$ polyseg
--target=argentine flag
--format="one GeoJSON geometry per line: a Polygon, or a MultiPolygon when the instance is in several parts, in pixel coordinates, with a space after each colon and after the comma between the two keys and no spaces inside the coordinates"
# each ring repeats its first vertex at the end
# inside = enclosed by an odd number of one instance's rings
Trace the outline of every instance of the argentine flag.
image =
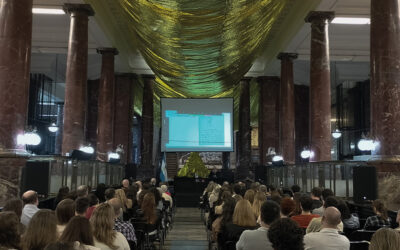
{"type": "Polygon", "coordinates": [[[166,154],[164,151],[163,156],[161,163],[160,180],[162,182],[167,182],[168,180],[166,165],[166,154]]]}

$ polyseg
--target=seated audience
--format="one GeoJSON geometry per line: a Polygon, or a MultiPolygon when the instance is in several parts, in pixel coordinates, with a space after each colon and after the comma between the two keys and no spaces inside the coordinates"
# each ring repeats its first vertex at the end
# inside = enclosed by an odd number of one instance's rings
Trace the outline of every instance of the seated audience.
{"type": "Polygon", "coordinates": [[[82,198],[77,198],[75,202],[75,215],[79,216],[86,217],[87,209],[88,211],[90,203],[88,198],[86,197],[80,197],[82,198]]]}
{"type": "Polygon", "coordinates": [[[222,207],[222,215],[215,219],[212,224],[212,233],[211,237],[213,242],[217,242],[218,236],[219,232],[220,234],[221,228],[222,226],[232,222],[232,218],[236,203],[235,199],[231,197],[229,197],[224,200],[222,207]]]}
{"type": "Polygon", "coordinates": [[[244,199],[249,201],[252,206],[253,203],[255,194],[254,190],[250,189],[246,191],[243,198],[244,198],[244,199]]]}
{"type": "Polygon", "coordinates": [[[319,187],[314,187],[311,192],[311,197],[313,201],[312,211],[313,210],[317,208],[320,208],[323,204],[321,200],[322,193],[322,189],[319,187]]]}
{"type": "Polygon", "coordinates": [[[137,194],[137,200],[139,200],[139,196],[143,189],[142,188],[142,182],[140,181],[136,181],[135,184],[138,188],[137,191],[138,189],[137,194]]]}
{"type": "Polygon", "coordinates": [[[79,249],[86,250],[97,250],[100,248],[94,247],[93,232],[89,220],[81,216],[74,216],[68,223],[59,239],[60,242],[69,243],[74,243],[79,246],[79,249]]]}
{"type": "MultiPolygon", "coordinates": [[[[243,199],[236,204],[232,220],[232,223],[228,223],[221,229],[221,233],[218,237],[218,242],[224,242],[231,241],[236,243],[240,236],[243,231],[249,229],[256,229],[257,227],[256,219],[253,212],[251,208],[250,201],[243,199]]],[[[222,248],[225,249],[225,245],[222,246],[222,248]]]]}
{"type": "Polygon", "coordinates": [[[29,223],[34,214],[39,211],[38,205],[39,203],[37,192],[30,190],[24,193],[22,197],[22,200],[24,204],[24,207],[22,211],[21,219],[21,223],[26,227],[29,223]]]}
{"type": "Polygon", "coordinates": [[[162,197],[164,200],[169,202],[171,208],[173,205],[173,200],[170,193],[168,191],[168,187],[165,185],[161,185],[162,197]]]}
{"type": "Polygon", "coordinates": [[[25,229],[25,224],[24,226],[21,222],[21,218],[22,214],[23,204],[22,200],[18,199],[19,198],[15,198],[7,201],[2,210],[2,212],[14,212],[18,217],[19,224],[18,227],[19,231],[21,234],[24,233],[25,229]]]}
{"type": "Polygon", "coordinates": [[[21,239],[22,245],[22,250],[41,250],[45,248],[48,244],[56,242],[58,238],[57,231],[56,218],[53,211],[47,209],[43,209],[36,212],[30,221],[24,234],[21,239]]]}
{"type": "Polygon", "coordinates": [[[144,195],[143,200],[141,203],[141,207],[137,213],[140,219],[145,222],[145,223],[154,225],[158,222],[159,216],[155,203],[155,198],[153,193],[148,192],[144,195]]]}
{"type": "Polygon", "coordinates": [[[123,234],[128,241],[135,242],[136,244],[136,238],[135,231],[131,223],[130,222],[126,222],[120,219],[121,207],[121,203],[119,199],[115,198],[112,199],[107,202],[112,206],[115,214],[115,221],[114,230],[123,234]]]}
{"type": "Polygon", "coordinates": [[[298,192],[294,194],[293,200],[295,203],[295,207],[293,211],[289,214],[289,217],[297,215],[300,215],[302,210],[301,209],[300,198],[303,194],[298,192]]]}
{"type": "Polygon", "coordinates": [[[75,216],[75,202],[72,200],[67,198],[67,199],[62,200],[58,205],[55,211],[55,213],[57,220],[57,230],[58,236],[60,236],[65,228],[70,219],[75,216]]]}
{"type": "Polygon", "coordinates": [[[162,195],[160,191],[155,187],[151,187],[149,190],[149,192],[153,193],[155,200],[156,208],[161,211],[163,208],[162,195]]]}
{"type": "Polygon", "coordinates": [[[105,184],[103,183],[99,183],[96,188],[95,193],[95,194],[97,197],[99,201],[99,203],[101,203],[105,202],[105,191],[107,188],[105,184]]]}
{"type": "Polygon", "coordinates": [[[214,211],[215,215],[221,215],[223,210],[223,201],[229,197],[233,196],[232,195],[231,192],[227,191],[224,191],[224,189],[221,189],[220,196],[218,200],[214,204],[214,211]]]}
{"type": "Polygon", "coordinates": [[[94,246],[99,248],[102,250],[130,250],[129,244],[124,236],[119,232],[114,231],[114,221],[115,215],[112,207],[107,203],[101,203],[95,210],[90,220],[92,226],[94,238],[94,246]]]}
{"type": "Polygon", "coordinates": [[[266,197],[264,193],[260,192],[257,192],[255,195],[254,200],[252,205],[252,209],[254,213],[256,219],[257,218],[260,216],[261,205],[266,201],[266,197]]]}
{"type": "Polygon", "coordinates": [[[288,197],[286,197],[282,199],[281,200],[280,206],[281,210],[281,218],[288,218],[290,215],[294,210],[296,205],[294,201],[294,200],[288,197]]]}
{"type": "Polygon", "coordinates": [[[311,211],[313,202],[311,198],[307,195],[303,195],[300,199],[300,203],[302,211],[300,215],[292,216],[291,219],[297,222],[300,227],[306,229],[308,226],[311,220],[314,218],[321,217],[318,215],[311,214],[311,211]]]}
{"type": "Polygon", "coordinates": [[[383,201],[378,199],[374,201],[373,200],[372,206],[373,210],[376,215],[368,217],[365,223],[364,228],[364,229],[369,230],[375,230],[382,227],[390,227],[391,225],[391,220],[388,216],[387,210],[383,201]]]}
{"type": "Polygon", "coordinates": [[[15,213],[16,212],[9,211],[7,212],[1,212],[0,215],[0,249],[20,249],[20,231],[19,229],[20,221],[18,217],[15,213]]]}
{"type": "Polygon", "coordinates": [[[324,214],[322,218],[322,224],[320,232],[313,232],[305,235],[304,240],[306,250],[335,250],[333,249],[350,250],[350,243],[348,239],[344,236],[339,234],[337,228],[341,221],[341,215],[338,209],[334,207],[328,207],[324,210],[324,214]]]}
{"type": "Polygon", "coordinates": [[[120,189],[117,189],[115,192],[115,198],[119,199],[121,203],[123,212],[127,212],[127,210],[132,208],[132,200],[127,198],[125,194],[124,190],[120,189]]]}
{"type": "Polygon", "coordinates": [[[156,186],[157,182],[156,178],[151,178],[150,183],[150,184],[152,187],[156,187],[157,185],[156,186]]]}
{"type": "Polygon", "coordinates": [[[324,211],[324,209],[323,204],[328,197],[333,196],[334,196],[334,194],[332,190],[330,189],[324,189],[321,194],[322,194],[322,205],[318,208],[313,209],[312,212],[314,214],[318,214],[316,215],[322,216],[324,211]]]}
{"type": "Polygon", "coordinates": [[[106,201],[111,200],[109,199],[115,198],[115,189],[113,188],[110,188],[106,189],[104,194],[105,198],[106,201]]]}
{"type": "Polygon", "coordinates": [[[261,205],[260,218],[260,227],[256,230],[245,230],[241,235],[238,242],[236,244],[236,250],[253,250],[257,249],[273,250],[272,245],[268,238],[268,230],[271,223],[280,218],[280,210],[279,206],[276,202],[270,201],[266,201],[261,205]]]}
{"type": "Polygon", "coordinates": [[[55,209],[60,201],[66,198],[66,197],[69,193],[70,191],[68,186],[64,186],[60,188],[58,192],[56,198],[55,196],[54,202],[53,209],[55,209]]]}
{"type": "Polygon", "coordinates": [[[87,197],[89,193],[89,189],[87,185],[82,185],[78,187],[76,191],[77,197],[77,198],[86,197],[87,197]]]}
{"type": "Polygon", "coordinates": [[[337,207],[340,212],[341,212],[341,216],[343,224],[343,229],[347,228],[350,229],[356,229],[360,228],[360,223],[359,218],[356,213],[351,214],[349,209],[347,205],[344,201],[340,201],[337,207]]]}
{"type": "Polygon", "coordinates": [[[259,190],[259,192],[261,192],[265,194],[265,196],[269,196],[270,195],[266,186],[264,185],[260,185],[259,190]]]}
{"type": "Polygon", "coordinates": [[[214,207],[214,201],[215,203],[218,199],[219,194],[221,187],[220,185],[216,184],[216,185],[211,193],[209,197],[209,207],[212,208],[214,207]]]}
{"type": "MultiPolygon", "coordinates": [[[[306,230],[306,233],[317,232],[318,232],[321,230],[322,226],[322,217],[317,217],[319,218],[313,218],[310,222],[306,230]]],[[[333,196],[329,196],[324,203],[324,210],[328,207],[333,207],[337,208],[338,204],[338,200],[333,196]]],[[[338,225],[338,226],[337,230],[343,232],[343,224],[341,221],[338,225]]]]}
{"type": "Polygon", "coordinates": [[[369,250],[396,250],[400,249],[400,236],[398,232],[397,231],[390,228],[382,228],[378,230],[373,234],[373,235],[370,242],[369,250]]]}
{"type": "Polygon", "coordinates": [[[237,197],[240,196],[241,196],[241,190],[242,188],[240,184],[237,183],[233,185],[233,192],[234,192],[232,196],[237,202],[237,197]]]}
{"type": "Polygon", "coordinates": [[[268,238],[271,243],[274,250],[304,250],[303,237],[303,230],[299,227],[298,227],[297,223],[292,220],[288,218],[283,218],[277,220],[270,225],[268,232],[268,238]]]}
{"type": "Polygon", "coordinates": [[[91,216],[93,212],[98,205],[99,204],[99,200],[97,196],[94,194],[90,194],[88,195],[89,203],[89,208],[87,209],[86,218],[89,219],[90,219],[91,216]]]}
{"type": "Polygon", "coordinates": [[[128,190],[129,190],[130,184],[130,183],[128,179],[123,179],[121,183],[122,184],[122,188],[125,192],[126,194],[128,190]]]}

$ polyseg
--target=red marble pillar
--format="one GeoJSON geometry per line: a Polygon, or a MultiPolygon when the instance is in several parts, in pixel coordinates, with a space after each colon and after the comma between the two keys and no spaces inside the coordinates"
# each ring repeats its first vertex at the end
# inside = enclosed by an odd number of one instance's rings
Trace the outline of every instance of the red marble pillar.
{"type": "Polygon", "coordinates": [[[239,115],[239,131],[237,140],[239,142],[237,150],[238,150],[238,166],[236,167],[235,180],[242,180],[249,176],[249,171],[251,163],[251,138],[250,115],[250,79],[245,79],[240,82],[240,90],[239,115]]]}
{"type": "Polygon", "coordinates": [[[79,149],[85,142],[85,120],[86,98],[87,71],[88,57],[88,16],[93,16],[94,12],[90,5],[84,4],[65,4],[64,9],[71,17],[69,41],[67,61],[65,95],[63,136],[62,151],[63,155],[70,152],[75,149],[79,149]]]}
{"type": "Polygon", "coordinates": [[[116,76],[115,91],[115,100],[114,123],[114,148],[117,148],[118,145],[122,145],[125,153],[121,157],[121,163],[132,163],[132,155],[133,139],[132,135],[133,119],[134,113],[133,106],[134,98],[133,87],[138,78],[133,75],[125,74],[123,75],[116,76]]]}
{"type": "Polygon", "coordinates": [[[153,157],[153,135],[154,129],[153,108],[153,90],[154,78],[144,78],[143,100],[142,107],[142,122],[141,126],[142,130],[141,151],[141,165],[138,171],[139,176],[147,178],[154,177],[153,168],[152,155],[153,157]]]}
{"type": "Polygon", "coordinates": [[[0,5],[0,147],[9,150],[24,150],[23,146],[17,144],[17,136],[24,133],[28,108],[30,72],[31,44],[32,30],[32,0],[17,1],[11,0],[3,0],[0,5]]]}
{"type": "Polygon", "coordinates": [[[327,161],[331,160],[331,121],[330,68],[329,50],[328,25],[334,16],[334,12],[329,12],[311,11],[304,20],[311,23],[311,38],[310,77],[310,145],[313,155],[309,160],[314,162],[321,161],[327,161]]]}
{"type": "Polygon", "coordinates": [[[296,147],[295,154],[296,162],[300,162],[305,161],[301,157],[301,153],[304,149],[309,148],[309,87],[302,85],[294,85],[295,107],[295,141],[296,147]]]}
{"type": "Polygon", "coordinates": [[[279,150],[279,85],[280,81],[279,77],[258,77],[257,80],[259,84],[260,88],[259,113],[259,165],[265,165],[272,159],[267,159],[266,155],[268,151],[268,148],[274,147],[275,151],[279,150]]]}
{"type": "Polygon", "coordinates": [[[371,47],[370,59],[371,75],[371,130],[373,138],[380,143],[373,153],[375,155],[379,155],[383,157],[394,156],[400,156],[400,139],[399,135],[400,131],[400,55],[400,21],[399,0],[393,0],[381,1],[377,0],[371,0],[371,33],[370,38],[371,47]]]}
{"type": "Polygon", "coordinates": [[[297,58],[297,54],[293,53],[280,53],[277,58],[281,60],[281,72],[280,95],[280,118],[279,116],[280,124],[280,154],[282,155],[285,162],[292,164],[295,162],[295,108],[294,101],[295,103],[294,92],[294,85],[293,64],[293,60],[297,58]]]}
{"type": "Polygon", "coordinates": [[[96,51],[102,55],[102,62],[100,84],[99,89],[98,110],[97,133],[97,139],[96,156],[97,160],[104,161],[108,161],[108,153],[116,151],[113,147],[113,129],[114,121],[113,123],[114,113],[114,87],[115,83],[114,70],[114,57],[118,54],[118,50],[114,48],[100,48],[96,51]]]}
{"type": "Polygon", "coordinates": [[[87,104],[86,123],[85,121],[86,127],[86,133],[85,131],[86,138],[86,142],[92,146],[97,151],[96,149],[97,145],[97,134],[98,112],[98,105],[99,93],[100,79],[95,79],[97,80],[88,80],[87,83],[87,104]]]}

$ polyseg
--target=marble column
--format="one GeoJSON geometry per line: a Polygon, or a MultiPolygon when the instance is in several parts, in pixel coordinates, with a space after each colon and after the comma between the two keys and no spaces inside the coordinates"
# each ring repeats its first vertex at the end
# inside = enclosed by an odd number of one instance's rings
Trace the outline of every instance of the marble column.
{"type": "Polygon", "coordinates": [[[268,148],[274,148],[275,151],[279,151],[279,91],[280,77],[258,77],[257,80],[259,84],[260,88],[259,113],[259,165],[266,165],[268,161],[271,161],[271,159],[267,159],[268,148]]]}
{"type": "Polygon", "coordinates": [[[63,140],[62,149],[63,156],[75,149],[79,149],[85,142],[85,123],[86,101],[87,68],[88,60],[88,17],[94,15],[94,12],[90,5],[84,4],[64,4],[64,10],[69,13],[71,18],[69,40],[67,61],[65,94],[64,115],[63,140]]]}
{"type": "Polygon", "coordinates": [[[305,161],[301,157],[301,152],[305,149],[309,147],[309,87],[302,85],[294,85],[295,99],[295,146],[296,144],[295,156],[296,162],[300,162],[305,161]]]}
{"type": "Polygon", "coordinates": [[[17,144],[17,136],[24,133],[27,118],[29,93],[31,47],[32,31],[32,0],[19,1],[5,0],[0,3],[0,146],[8,150],[24,150],[23,146],[17,144]]]}
{"type": "Polygon", "coordinates": [[[122,145],[125,153],[121,157],[121,163],[132,163],[132,157],[133,137],[132,133],[134,112],[133,108],[134,96],[133,87],[137,82],[137,78],[135,75],[127,74],[116,76],[115,91],[115,95],[114,128],[114,148],[117,148],[118,145],[122,145]]]}
{"type": "Polygon", "coordinates": [[[20,197],[20,190],[21,170],[25,165],[26,162],[24,146],[17,143],[17,135],[23,135],[27,119],[29,92],[31,47],[32,27],[32,0],[19,1],[11,0],[3,0],[0,4],[0,206],[4,206],[5,202],[11,198],[20,197]]]}
{"type": "Polygon", "coordinates": [[[141,126],[142,130],[141,151],[141,165],[138,170],[138,175],[145,178],[154,177],[154,171],[152,159],[153,153],[153,135],[154,131],[153,104],[153,88],[154,78],[144,78],[143,100],[142,105],[142,122],[141,126]]]}
{"type": "Polygon", "coordinates": [[[285,163],[286,162],[292,164],[295,162],[295,108],[294,87],[293,60],[297,58],[298,55],[294,53],[280,53],[277,58],[281,60],[281,71],[280,94],[280,115],[279,119],[280,123],[280,153],[283,157],[285,163]]]}
{"type": "Polygon", "coordinates": [[[114,63],[115,55],[118,55],[118,50],[114,48],[100,48],[96,51],[102,55],[102,62],[100,84],[99,88],[98,111],[97,132],[97,136],[96,159],[104,162],[108,161],[108,153],[116,151],[113,147],[113,129],[114,121],[113,123],[114,113],[114,89],[115,85],[114,68],[114,63]]]}
{"type": "Polygon", "coordinates": [[[237,140],[239,141],[238,148],[238,166],[236,167],[235,180],[242,180],[249,176],[249,171],[251,163],[251,138],[250,115],[250,79],[245,79],[240,82],[240,90],[239,115],[239,131],[237,140]]]}
{"type": "Polygon", "coordinates": [[[230,152],[222,152],[222,168],[225,169],[229,169],[230,167],[230,152]]]}
{"type": "Polygon", "coordinates": [[[305,21],[311,23],[311,46],[310,69],[310,145],[313,155],[309,160],[314,162],[331,160],[331,102],[330,67],[329,50],[328,25],[334,16],[334,12],[311,11],[305,19],[305,21]]]}
{"type": "Polygon", "coordinates": [[[90,144],[97,152],[96,146],[97,148],[97,134],[98,112],[99,89],[100,85],[100,79],[95,79],[97,80],[88,80],[87,83],[87,109],[85,125],[86,129],[85,134],[86,139],[86,143],[90,144]]]}

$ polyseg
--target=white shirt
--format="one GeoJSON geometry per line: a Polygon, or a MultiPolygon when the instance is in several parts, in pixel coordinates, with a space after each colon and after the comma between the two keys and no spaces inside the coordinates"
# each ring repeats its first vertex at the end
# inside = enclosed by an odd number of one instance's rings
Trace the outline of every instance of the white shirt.
{"type": "Polygon", "coordinates": [[[339,234],[336,229],[328,228],[323,228],[320,232],[316,232],[307,234],[304,237],[305,250],[350,250],[350,243],[348,239],[344,236],[339,234]]]}
{"type": "MultiPolygon", "coordinates": [[[[120,232],[116,232],[116,235],[113,245],[117,246],[117,250],[130,250],[130,248],[129,244],[126,239],[120,232]]],[[[112,249],[103,243],[98,241],[97,240],[94,236],[94,246],[101,249],[102,250],[112,250],[112,249]]]]}
{"type": "Polygon", "coordinates": [[[29,223],[35,213],[40,210],[36,205],[32,204],[26,204],[23,209],[22,212],[21,218],[21,222],[23,225],[28,226],[29,223]]]}
{"type": "Polygon", "coordinates": [[[239,250],[273,250],[271,242],[269,241],[268,234],[268,228],[262,227],[259,228],[255,230],[245,230],[241,235],[238,242],[236,244],[236,249],[239,250]]]}

